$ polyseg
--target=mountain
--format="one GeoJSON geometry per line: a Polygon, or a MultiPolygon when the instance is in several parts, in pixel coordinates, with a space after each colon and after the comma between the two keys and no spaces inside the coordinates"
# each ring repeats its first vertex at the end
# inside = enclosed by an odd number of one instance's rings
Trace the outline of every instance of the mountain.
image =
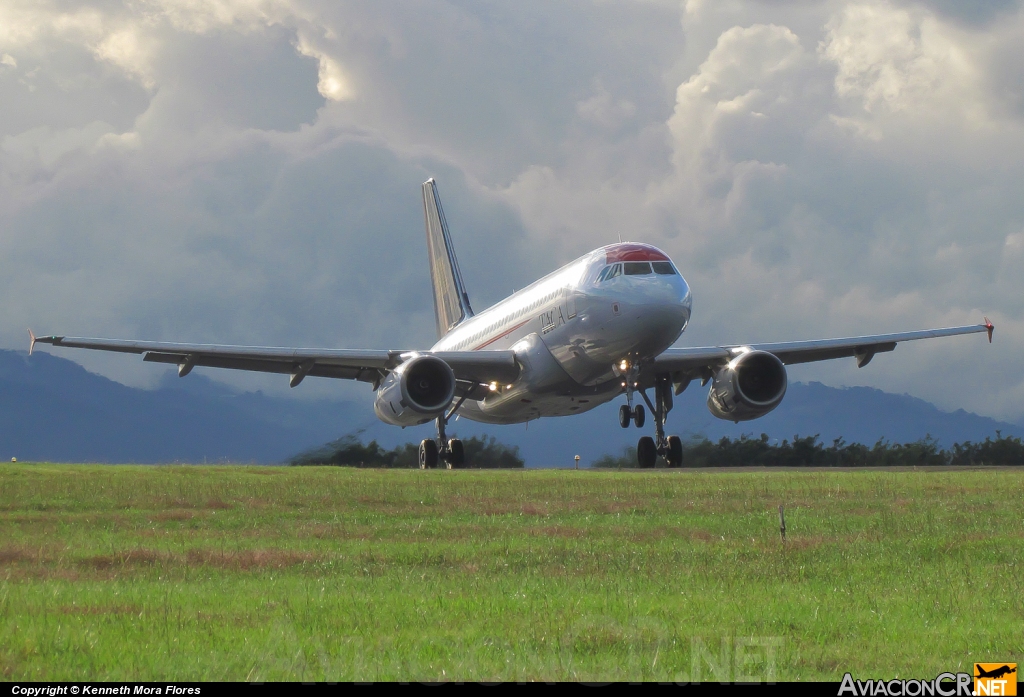
{"type": "Polygon", "coordinates": [[[336,403],[310,402],[269,397],[259,393],[238,393],[199,375],[152,390],[131,388],[90,372],[73,362],[41,351],[29,356],[24,352],[0,351],[0,457],[52,461],[125,463],[190,462],[279,462],[300,450],[335,438],[339,429],[336,403]]]}
{"type": "MultiPolygon", "coordinates": [[[[305,400],[232,390],[197,372],[182,380],[172,373],[154,390],[132,388],[91,373],[74,362],[43,352],[0,351],[0,457],[32,461],[136,463],[183,462],[280,462],[297,453],[357,431],[366,440],[375,439],[387,447],[432,436],[432,425],[401,429],[385,425],[374,418],[370,393],[364,401],[305,400]]],[[[944,445],[996,435],[1024,435],[1024,428],[962,411],[947,413],[922,400],[865,387],[833,388],[817,383],[793,383],[779,409],[757,421],[734,424],[713,418],[704,405],[707,392],[693,385],[677,399],[669,420],[669,432],[685,436],[700,434],[712,438],[767,433],[772,439],[817,434],[827,443],[836,438],[872,444],[880,438],[907,443],[931,434],[944,445]]],[[[578,453],[584,466],[602,455],[635,445],[638,436],[652,432],[654,427],[622,429],[617,425],[617,400],[589,413],[510,426],[489,426],[462,420],[450,423],[449,432],[463,436],[492,435],[502,442],[519,446],[528,466],[570,466],[578,453]]]]}
{"type": "MultiPolygon", "coordinates": [[[[791,383],[783,402],[775,411],[760,419],[736,424],[714,418],[706,408],[707,388],[702,389],[695,383],[675,400],[675,407],[669,417],[667,431],[685,437],[702,435],[714,440],[727,436],[734,438],[747,434],[758,437],[762,432],[777,440],[817,434],[827,445],[837,438],[871,445],[880,439],[903,443],[915,441],[930,435],[946,447],[955,442],[976,441],[995,436],[998,429],[1003,435],[1024,436],[1024,428],[960,410],[952,413],[942,411],[926,401],[906,395],[897,395],[866,387],[835,388],[816,383],[791,383]]],[[[488,433],[507,443],[519,445],[528,467],[545,466],[570,466],[578,453],[584,466],[606,453],[620,454],[625,447],[635,447],[638,436],[654,434],[651,416],[644,429],[620,429],[616,415],[621,398],[589,412],[571,417],[544,419],[525,425],[491,427],[460,420],[448,428],[464,436],[488,433]]],[[[430,428],[419,427],[401,432],[381,424],[374,424],[364,432],[364,438],[375,438],[388,446],[429,436],[430,428]]]]}

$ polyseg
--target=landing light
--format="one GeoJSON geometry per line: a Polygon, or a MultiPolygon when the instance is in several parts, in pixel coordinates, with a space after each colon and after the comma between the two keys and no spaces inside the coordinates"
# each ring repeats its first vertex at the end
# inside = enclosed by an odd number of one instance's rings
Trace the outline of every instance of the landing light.
{"type": "Polygon", "coordinates": [[[626,371],[629,367],[629,362],[625,359],[621,361],[620,366],[619,366],[622,371],[626,371]]]}
{"type": "Polygon", "coordinates": [[[497,391],[498,388],[497,383],[493,382],[492,381],[489,385],[490,392],[491,391],[497,391]]]}

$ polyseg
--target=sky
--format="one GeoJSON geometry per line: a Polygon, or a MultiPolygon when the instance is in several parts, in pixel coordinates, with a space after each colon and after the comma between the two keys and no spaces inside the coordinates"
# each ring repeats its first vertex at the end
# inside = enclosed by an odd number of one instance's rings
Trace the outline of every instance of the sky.
{"type": "MultiPolygon", "coordinates": [[[[435,177],[473,303],[478,310],[593,248],[621,239],[653,243],[670,254],[694,291],[694,316],[679,345],[797,340],[979,323],[986,314],[997,326],[993,346],[980,335],[906,344],[859,370],[851,360],[792,367],[789,379],[875,387],[1002,419],[1024,420],[1024,51],[1024,7],[1013,1],[607,0],[436,1],[194,0],[73,1],[3,0],[0,11],[0,347],[27,349],[27,327],[44,334],[309,347],[427,348],[435,339],[419,184],[435,177]]],[[[127,385],[156,385],[166,370],[133,356],[52,350],[127,385]]],[[[293,393],[371,400],[365,386],[310,379],[293,393]]],[[[288,391],[286,377],[207,371],[213,377],[247,389],[288,391]]]]}

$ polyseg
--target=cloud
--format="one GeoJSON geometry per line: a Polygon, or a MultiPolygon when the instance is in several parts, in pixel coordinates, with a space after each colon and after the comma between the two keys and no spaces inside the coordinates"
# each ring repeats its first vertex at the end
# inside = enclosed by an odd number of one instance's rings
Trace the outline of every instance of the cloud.
{"type": "Polygon", "coordinates": [[[695,289],[695,315],[686,343],[806,338],[977,322],[986,311],[1003,327],[995,347],[960,344],[910,346],[860,372],[839,363],[794,369],[794,377],[911,391],[952,408],[961,406],[1020,418],[1020,372],[1011,372],[1006,388],[979,394],[972,387],[984,372],[996,385],[1020,342],[1020,290],[1003,270],[1014,267],[1008,256],[1024,214],[1014,190],[1020,180],[1020,122],[998,109],[1003,97],[986,82],[997,32],[951,23],[924,8],[877,3],[832,3],[819,6],[819,22],[801,35],[786,25],[762,23],[736,24],[737,14],[719,10],[707,22],[725,22],[714,45],[677,89],[675,109],[666,122],[672,169],[639,183],[587,178],[579,170],[533,167],[514,186],[529,230],[545,229],[552,239],[622,225],[624,220],[672,253],[695,289]],[[577,210],[578,201],[589,201],[593,215],[577,210]],[[943,374],[941,386],[926,376],[943,374]]]}
{"type": "Polygon", "coordinates": [[[853,124],[855,133],[880,140],[887,116],[898,113],[901,118],[928,121],[956,119],[959,123],[953,128],[980,129],[991,126],[981,85],[981,73],[975,53],[978,49],[970,35],[922,10],[897,8],[884,3],[849,4],[826,24],[825,37],[819,45],[821,55],[836,66],[835,94],[855,104],[857,115],[850,117],[835,116],[836,122],[853,124]]]}
{"type": "MultiPolygon", "coordinates": [[[[904,347],[858,371],[846,362],[794,369],[794,377],[836,384],[869,384],[1004,418],[1024,417],[1024,378],[1015,366],[1022,345],[1024,204],[1020,200],[1024,67],[1018,48],[1024,29],[1020,2],[983,10],[946,2],[687,2],[466,4],[438,1],[329,3],[313,0],[152,0],[132,4],[7,2],[0,8],[0,287],[5,294],[0,342],[23,347],[25,325],[41,331],[178,340],[342,346],[420,347],[433,339],[418,184],[436,176],[475,305],[482,306],[595,246],[620,238],[650,240],[669,251],[694,287],[695,315],[684,344],[791,339],[975,322],[986,312],[999,326],[993,348],[967,339],[904,347]]],[[[135,383],[158,379],[155,368],[127,358],[74,355],[109,374],[135,383]]],[[[279,379],[217,374],[242,385],[279,386],[279,379]]],[[[347,388],[308,380],[303,393],[347,388]]]]}
{"type": "Polygon", "coordinates": [[[298,51],[303,55],[316,59],[319,65],[317,90],[325,98],[334,101],[344,101],[354,97],[354,93],[349,80],[345,75],[339,63],[323,51],[317,48],[306,38],[300,35],[297,45],[298,51]]]}
{"type": "Polygon", "coordinates": [[[98,147],[103,137],[112,133],[111,125],[96,120],[82,128],[75,128],[56,131],[48,127],[44,126],[24,132],[16,136],[7,136],[0,146],[12,165],[20,159],[26,168],[30,169],[39,166],[50,169],[57,165],[63,156],[84,150],[91,151],[98,147]]]}
{"type": "Polygon", "coordinates": [[[599,81],[594,95],[576,103],[576,111],[580,118],[606,130],[618,130],[630,121],[636,114],[637,109],[635,104],[624,98],[615,99],[599,81]]]}

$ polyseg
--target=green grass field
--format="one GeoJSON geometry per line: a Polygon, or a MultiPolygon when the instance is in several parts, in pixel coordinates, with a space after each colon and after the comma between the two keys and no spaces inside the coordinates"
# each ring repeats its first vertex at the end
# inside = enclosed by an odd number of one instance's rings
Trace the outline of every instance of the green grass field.
{"type": "Polygon", "coordinates": [[[546,680],[839,679],[846,670],[858,677],[933,677],[942,670],[970,670],[974,661],[1024,661],[1024,471],[665,472],[360,470],[343,468],[65,466],[0,464],[0,673],[5,680],[375,680],[546,680]],[[788,542],[779,540],[777,505],[785,504],[788,542]]]}

